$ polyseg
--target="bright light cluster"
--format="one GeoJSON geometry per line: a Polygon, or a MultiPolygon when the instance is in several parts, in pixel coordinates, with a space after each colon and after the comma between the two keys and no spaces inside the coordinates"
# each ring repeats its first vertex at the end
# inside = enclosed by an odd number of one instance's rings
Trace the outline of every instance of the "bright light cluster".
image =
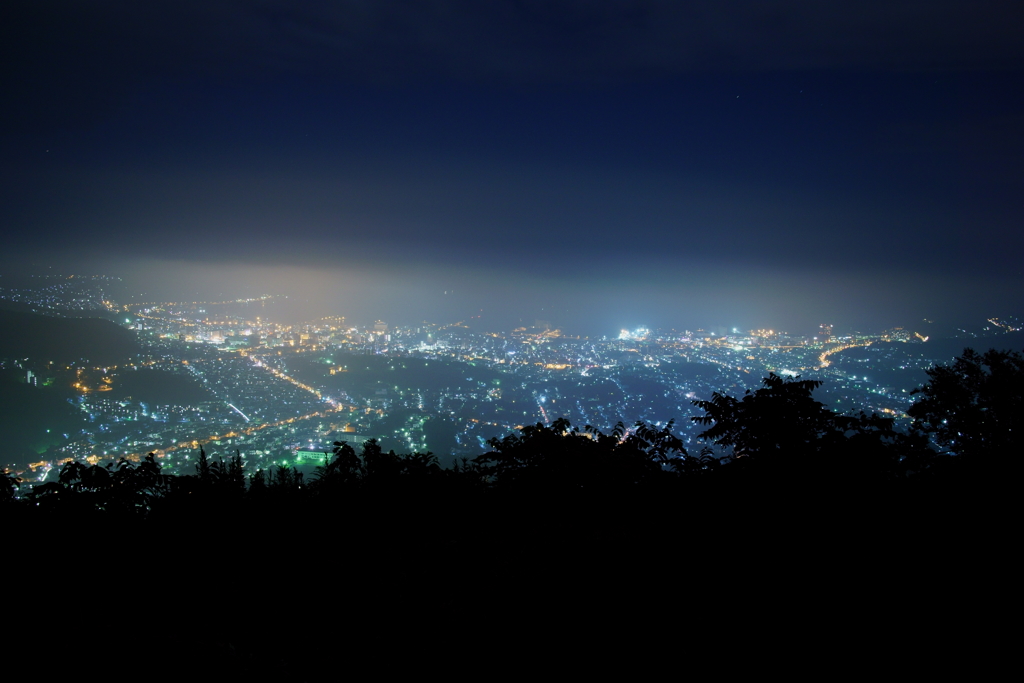
{"type": "Polygon", "coordinates": [[[649,329],[645,327],[641,327],[631,331],[622,329],[618,338],[619,340],[628,341],[640,341],[646,339],[650,333],[649,329]]]}

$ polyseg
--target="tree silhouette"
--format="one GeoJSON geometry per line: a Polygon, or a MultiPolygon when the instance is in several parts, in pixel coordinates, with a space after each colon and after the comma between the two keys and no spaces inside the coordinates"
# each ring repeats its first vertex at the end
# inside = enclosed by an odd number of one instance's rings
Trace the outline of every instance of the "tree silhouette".
{"type": "Polygon", "coordinates": [[[149,512],[155,500],[166,495],[169,489],[167,477],[161,473],[161,468],[156,462],[154,454],[150,453],[140,463],[133,463],[124,458],[119,459],[116,469],[112,469],[113,484],[110,495],[110,505],[124,511],[149,512]]]}
{"type": "Polygon", "coordinates": [[[1024,356],[1016,352],[990,350],[981,355],[967,347],[951,364],[935,366],[927,371],[929,382],[912,392],[921,396],[908,411],[916,427],[928,434],[943,448],[949,452],[977,462],[984,460],[992,464],[1000,463],[1019,451],[1024,435],[1024,356]]]}
{"type": "Polygon", "coordinates": [[[762,382],[762,388],[748,392],[740,399],[714,392],[711,400],[692,402],[706,413],[692,420],[710,427],[698,436],[728,449],[742,470],[775,479],[789,479],[795,483],[811,478],[830,481],[835,486],[850,488],[873,486],[903,478],[910,472],[919,471],[927,467],[932,453],[925,440],[916,435],[897,432],[893,419],[864,413],[853,416],[838,414],[812,397],[812,392],[821,385],[820,381],[780,377],[770,373],[762,382]]]}
{"type": "Polygon", "coordinates": [[[22,480],[6,469],[0,471],[0,504],[8,503],[15,500],[16,493],[22,480]]]}
{"type": "Polygon", "coordinates": [[[672,422],[660,430],[638,422],[631,431],[620,422],[608,436],[588,425],[583,431],[572,427],[567,419],[561,417],[549,426],[540,423],[523,427],[519,433],[489,440],[492,451],[473,460],[497,487],[556,494],[584,489],[593,492],[606,492],[647,482],[666,474],[667,470],[678,469],[672,464],[688,457],[681,441],[671,433],[672,422]]]}
{"type": "Polygon", "coordinates": [[[342,488],[351,488],[359,484],[364,472],[363,464],[351,446],[345,442],[334,442],[332,450],[333,458],[325,453],[325,464],[316,468],[311,484],[312,489],[317,495],[336,491],[342,488]]]}
{"type": "Polygon", "coordinates": [[[68,461],[61,469],[56,481],[34,486],[29,498],[37,503],[70,511],[79,510],[144,515],[150,512],[155,501],[170,493],[173,478],[164,475],[151,452],[142,462],[134,463],[124,458],[103,466],[96,464],[88,466],[78,461],[68,461]]]}
{"type": "MultiPolygon", "coordinates": [[[[245,492],[246,488],[244,466],[240,452],[236,449],[236,455],[226,462],[221,457],[211,464],[208,463],[205,453],[201,452],[200,463],[196,466],[198,472],[206,471],[206,485],[214,487],[224,495],[239,495],[245,492]]],[[[200,480],[203,481],[203,477],[200,473],[200,480]]]]}
{"type": "Polygon", "coordinates": [[[213,477],[208,457],[201,443],[200,446],[200,456],[195,468],[200,485],[207,486],[212,483],[213,477]]]}
{"type": "Polygon", "coordinates": [[[812,392],[821,385],[821,381],[779,377],[773,373],[762,380],[763,386],[755,391],[747,390],[742,400],[715,392],[710,400],[692,401],[693,405],[705,411],[705,415],[691,418],[694,422],[711,427],[698,436],[721,446],[729,447],[735,457],[781,454],[793,457],[817,450],[820,440],[827,435],[844,432],[842,418],[811,397],[812,392]]]}
{"type": "Polygon", "coordinates": [[[303,475],[301,471],[291,467],[278,467],[270,472],[269,487],[272,491],[289,495],[296,493],[303,485],[303,475]]]}

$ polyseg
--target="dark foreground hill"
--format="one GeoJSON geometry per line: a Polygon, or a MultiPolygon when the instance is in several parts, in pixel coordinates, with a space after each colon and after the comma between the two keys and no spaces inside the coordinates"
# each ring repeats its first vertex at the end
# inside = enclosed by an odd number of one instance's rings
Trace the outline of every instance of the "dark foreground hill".
{"type": "Polygon", "coordinates": [[[63,364],[74,362],[86,362],[93,365],[115,365],[123,363],[139,352],[140,346],[133,332],[120,327],[111,321],[95,318],[60,318],[9,310],[0,310],[0,358],[29,358],[36,362],[63,364]]]}
{"type": "Polygon", "coordinates": [[[1012,353],[964,353],[954,368],[933,368],[911,433],[897,433],[887,417],[837,415],[811,396],[819,382],[768,376],[757,391],[700,402],[705,439],[729,457],[686,452],[668,427],[619,426],[610,434],[571,428],[567,421],[529,426],[490,444],[492,451],[444,470],[432,455],[384,453],[373,439],[358,452],[339,441],[332,459],[307,480],[291,469],[247,472],[240,453],[211,459],[200,448],[194,476],[164,476],[155,457],[108,466],[66,463],[57,477],[15,500],[11,478],[1,511],[13,550],[6,585],[34,597],[33,608],[11,625],[22,641],[7,646],[49,678],[98,669],[105,679],[139,680],[158,670],[168,679],[309,681],[342,679],[350,672],[472,674],[510,669],[604,671],[616,663],[634,674],[671,665],[709,668],[750,664],[760,670],[852,666],[851,661],[934,658],[970,627],[1011,595],[1000,573],[1012,565],[1012,458],[1019,450],[1024,358],[1012,353]]]}

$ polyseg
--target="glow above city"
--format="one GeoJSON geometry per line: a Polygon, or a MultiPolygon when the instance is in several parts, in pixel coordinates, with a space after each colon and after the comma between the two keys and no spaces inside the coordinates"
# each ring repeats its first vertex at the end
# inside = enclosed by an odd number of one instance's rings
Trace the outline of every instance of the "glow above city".
{"type": "Polygon", "coordinates": [[[107,273],[125,278],[135,295],[155,302],[286,294],[298,320],[330,313],[364,321],[481,320],[500,330],[541,319],[570,332],[595,335],[624,326],[811,329],[828,319],[877,328],[962,314],[1003,315],[1021,305],[1021,159],[1022,11],[1005,3],[860,4],[857,13],[793,3],[581,4],[466,3],[454,16],[447,2],[340,4],[330,9],[269,2],[213,10],[192,2],[154,3],[145,12],[101,6],[20,7],[3,22],[3,144],[4,272],[107,273]]]}

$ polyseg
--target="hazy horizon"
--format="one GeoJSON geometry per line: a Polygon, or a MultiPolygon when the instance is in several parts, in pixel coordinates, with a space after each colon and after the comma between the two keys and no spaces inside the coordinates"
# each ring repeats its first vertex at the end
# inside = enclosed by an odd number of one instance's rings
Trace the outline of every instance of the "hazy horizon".
{"type": "Polygon", "coordinates": [[[1024,165],[1024,10],[999,3],[860,3],[856,12],[798,2],[652,3],[590,6],[573,3],[343,3],[296,8],[277,1],[207,10],[194,3],[15,9],[3,28],[8,102],[0,129],[4,247],[0,271],[108,272],[152,298],[285,294],[323,313],[399,324],[479,318],[501,327],[543,318],[573,334],[611,334],[622,326],[779,328],[803,334],[825,322],[852,329],[908,324],[912,320],[1014,315],[1024,310],[1024,232],[1020,231],[1024,165]]]}

